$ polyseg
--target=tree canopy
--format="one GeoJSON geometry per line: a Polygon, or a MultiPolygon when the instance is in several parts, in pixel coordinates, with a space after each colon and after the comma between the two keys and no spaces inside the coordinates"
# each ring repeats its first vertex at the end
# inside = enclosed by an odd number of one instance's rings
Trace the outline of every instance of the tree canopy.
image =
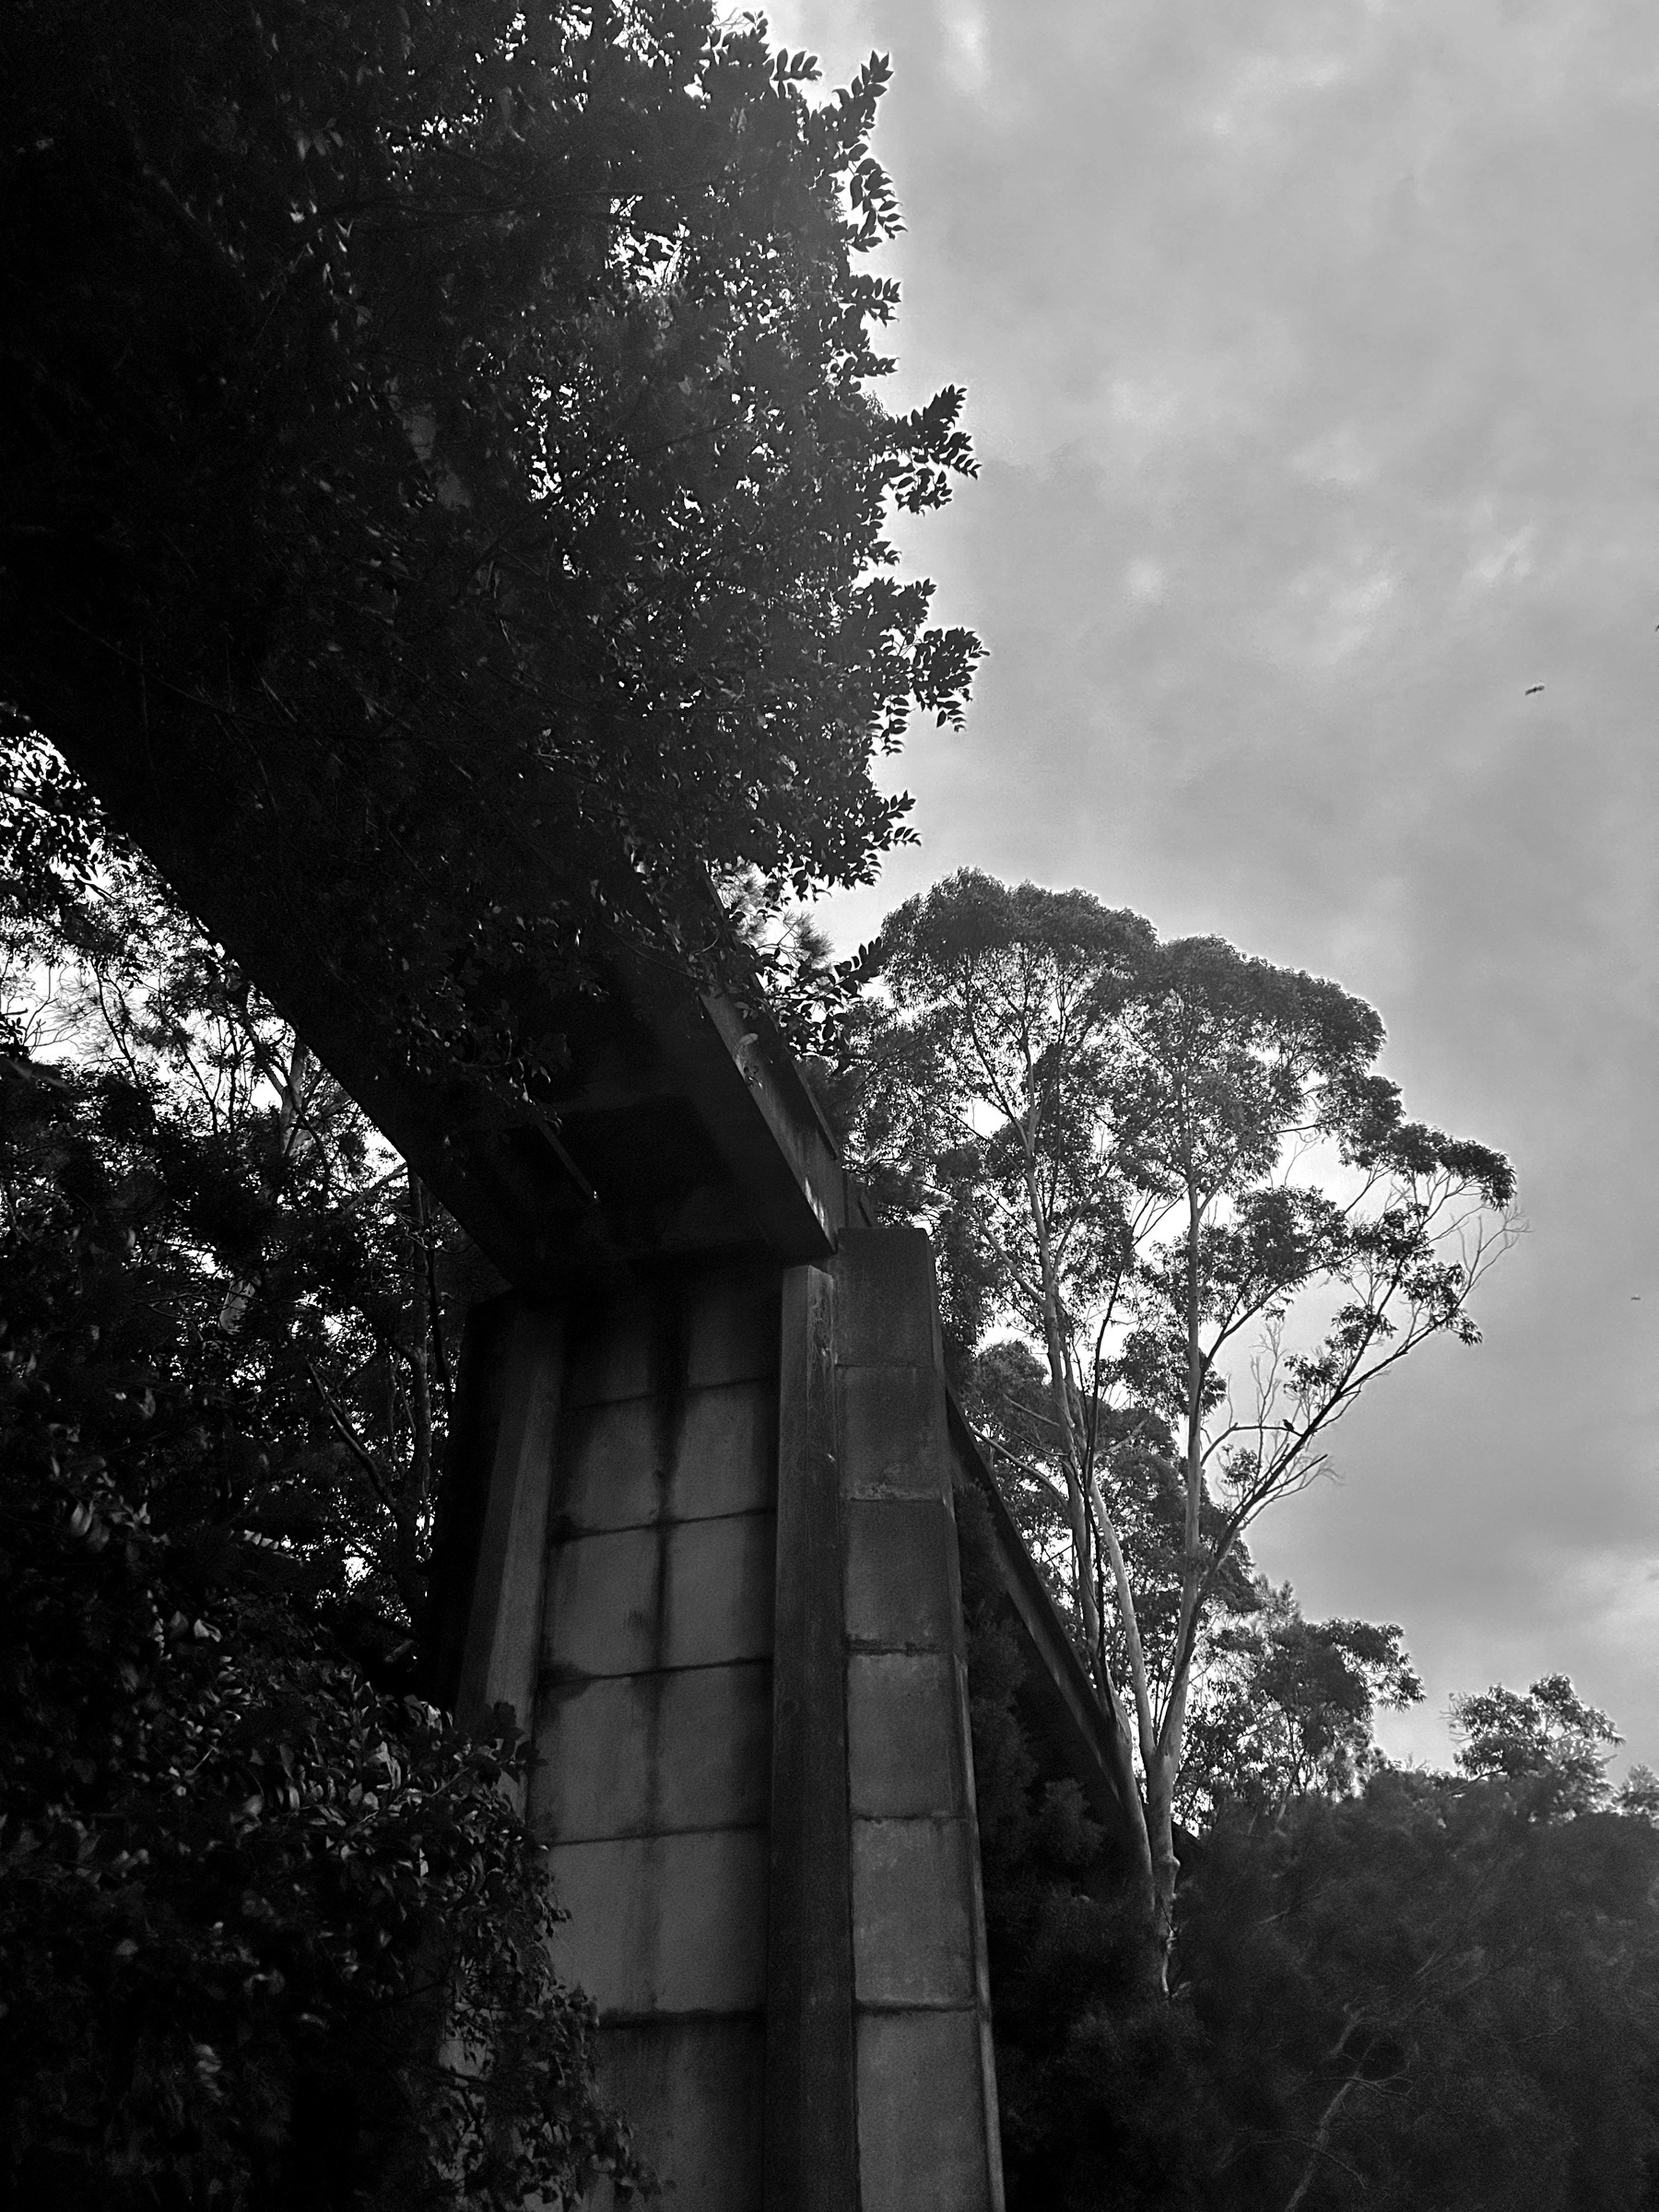
{"type": "Polygon", "coordinates": [[[938,505],[971,463],[956,390],[900,416],[875,396],[897,287],[861,260],[900,227],[892,188],[867,144],[888,70],[877,56],[833,99],[812,100],[810,57],[772,53],[759,17],[724,26],[706,0],[592,0],[539,12],[442,0],[147,10],[124,0],[25,0],[8,15],[0,89],[0,262],[10,311],[0,375],[10,455],[0,509],[0,700],[62,748],[186,895],[282,909],[281,928],[402,1034],[512,1062],[513,1023],[500,978],[526,964],[557,979],[581,972],[595,928],[687,934],[683,887],[744,865],[795,890],[862,879],[903,829],[907,802],[877,790],[871,757],[898,744],[912,710],[959,719],[977,642],[928,626],[929,584],[898,577],[887,518],[938,505]]]}
{"type": "Polygon", "coordinates": [[[1018,1463],[1014,1493],[1029,1524],[1045,1502],[1065,1525],[1071,1601],[1118,1747],[1126,1795],[1137,1757],[1146,1813],[1146,1882],[1167,1923],[1177,1877],[1172,1822],[1194,1665],[1214,1606],[1253,1604],[1240,1540],[1259,1512],[1310,1482],[1326,1462],[1329,1433],[1369,1383],[1436,1334],[1477,1341],[1468,1296],[1503,1241],[1514,1175],[1500,1154],[1406,1118],[1397,1088],[1374,1066],[1384,1035],[1376,1012],[1330,981],[1247,957],[1216,937],[1159,941],[1147,923],[1082,893],[1006,886],[967,869],[898,909],[883,929],[885,994],[865,1018],[856,1143],[886,1204],[928,1222],[939,1239],[959,1362],[988,1445],[1018,1463]],[[989,1357],[981,1348],[997,1322],[1023,1336],[989,1357]]]}
{"type": "Polygon", "coordinates": [[[1452,1722],[1459,1745],[1456,1762],[1465,1773],[1477,1778],[1500,1778],[1512,1785],[1524,1802],[1539,1810],[1571,1814],[1604,1808],[1613,1794],[1605,1774],[1607,1761],[1621,1739],[1604,1712],[1583,1702],[1566,1676],[1553,1673],[1534,1682],[1524,1695],[1497,1684],[1486,1692],[1456,1696],[1452,1702],[1452,1722]]]}
{"type": "Polygon", "coordinates": [[[137,1010],[116,994],[102,1052],[84,1030],[80,1064],[35,1054],[15,969],[0,1024],[0,2184],[9,2198],[67,2207],[317,2203],[490,2212],[635,2169],[625,2131],[594,2089],[591,2006],[554,1979],[546,1943],[557,1915],[538,1851],[502,1790],[514,1763],[511,1734],[471,1744],[417,1694],[406,1661],[429,1519],[421,1465],[442,1429],[442,1332],[418,1209],[359,1147],[343,1101],[284,1053],[308,1147],[258,1070],[270,1012],[193,969],[205,948],[184,944],[137,1010]],[[417,1367],[436,1403],[420,1437],[417,1367]]]}
{"type": "MultiPolygon", "coordinates": [[[[1182,1837],[1183,1884],[1167,1997],[1159,1989],[1157,1950],[1107,1842],[1019,1719],[1018,1656],[990,1599],[975,1498],[959,1500],[1004,2158],[1009,2212],[1356,2212],[1362,2206],[1469,2212],[1646,2212],[1659,2193],[1659,1840],[1648,1783],[1620,1792],[1617,1809],[1587,1808],[1523,1775],[1405,1772],[1378,1759],[1352,1693],[1294,1654],[1293,1681],[1323,1689],[1234,1709],[1253,1724],[1222,1793],[1182,1837]],[[1324,1735],[1321,1713],[1341,1713],[1364,1784],[1316,1756],[1289,1790],[1281,1722],[1313,1715],[1303,1748],[1324,1735]]],[[[1398,1632],[1334,1622],[1307,1641],[1347,1654],[1386,1693],[1397,1684],[1398,1632]]],[[[1279,1593],[1263,1641],[1278,1644],[1297,1616],[1279,1593]]],[[[1589,1714],[1562,1677],[1550,1677],[1556,1706],[1589,1714]]]]}
{"type": "Polygon", "coordinates": [[[1401,1627],[1356,1619],[1307,1620],[1288,1583],[1265,1589],[1255,1611],[1239,1611],[1214,1625],[1206,1636],[1202,1674],[1190,1709],[1176,1800],[1182,1816],[1192,1827],[1205,1824],[1226,1806],[1274,1811],[1310,1793],[1346,1797],[1383,1765],[1372,1735],[1378,1710],[1400,1710],[1421,1701],[1424,1688],[1404,1651],[1401,1627]]]}
{"type": "Polygon", "coordinates": [[[1315,2212],[1441,2204],[1466,2212],[1649,2206],[1659,2181],[1658,1835],[1647,1820],[1608,1814],[1538,1818],[1505,1783],[1383,1771],[1354,1799],[1303,1798],[1270,1829],[1234,1816],[1214,1830],[1194,1875],[1180,1954],[1228,2122],[1228,2166],[1214,2201],[1315,2212]]]}

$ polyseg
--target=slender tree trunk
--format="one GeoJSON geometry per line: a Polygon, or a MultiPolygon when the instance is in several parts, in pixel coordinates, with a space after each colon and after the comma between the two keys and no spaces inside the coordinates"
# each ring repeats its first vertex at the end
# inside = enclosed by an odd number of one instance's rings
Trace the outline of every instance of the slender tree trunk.
{"type": "MultiPolygon", "coordinates": [[[[266,1179],[268,1187],[275,1190],[282,1176],[282,1171],[292,1155],[300,1133],[304,1089],[312,1062],[309,1049],[297,1035],[293,1039],[287,1073],[279,1084],[277,1163],[272,1175],[266,1179]]],[[[255,1286],[253,1278],[237,1278],[229,1288],[221,1305],[219,1323],[226,1334],[234,1335],[239,1331],[255,1286]]]]}
{"type": "Polygon", "coordinates": [[[1169,1960],[1174,1936],[1174,1912],[1179,1867],[1173,1845],[1173,1795],[1179,1763],[1167,1750],[1159,1752],[1152,1763],[1147,1782],[1147,1813],[1155,1931],[1158,1942],[1160,1983],[1167,1994],[1169,1960]]]}
{"type": "Polygon", "coordinates": [[[405,1363],[408,1371],[412,1432],[408,1472],[393,1502],[394,1542],[393,1571],[395,1583],[414,1620],[418,1622],[427,1594],[427,1576],[420,1559],[421,1525],[431,1487],[432,1455],[431,1398],[426,1360],[418,1351],[405,1353],[405,1363]]]}
{"type": "MultiPolygon", "coordinates": [[[[1094,1537],[1089,1526],[1084,1472],[1087,1447],[1077,1406],[1068,1382],[1055,1266],[1046,1216],[1031,1162],[1028,1132],[1025,1182],[1038,1248],[1042,1288],[1044,1333],[1053,1418],[1058,1427],[1077,1577],[1078,1597],[1095,1678],[1111,1729],[1115,1777],[1129,1821],[1137,1874],[1148,1909],[1158,1917],[1158,1887],[1153,1836],[1135,1771],[1134,1735],[1106,1657],[1103,1627],[1093,1580],[1094,1537]]],[[[1104,1500],[1094,1484],[1094,1503],[1113,1569],[1119,1604],[1135,1666],[1139,1652],[1138,1630],[1123,1559],[1104,1500]]],[[[1144,1759],[1148,1737],[1148,1708],[1142,1664],[1135,1669],[1135,1694],[1144,1759]]]]}
{"type": "Polygon", "coordinates": [[[1311,2187],[1321,2162],[1326,2154],[1333,2128],[1341,2108],[1356,2085],[1358,2076],[1350,2076],[1341,2083],[1324,2110],[1311,2146],[1309,2159],[1291,2195],[1287,2201],[1284,2212],[1297,2212],[1311,2187]]]}
{"type": "Polygon", "coordinates": [[[1174,1912],[1179,1866],[1173,1841],[1173,1797],[1181,1767],[1193,1656],[1192,1631],[1202,1587],[1203,1399],[1206,1376],[1201,1339],[1201,1239],[1205,1205],[1189,1159],[1185,1281],[1186,1371],[1182,1596],[1168,1699],[1155,1744],[1142,1752],[1147,1779],[1147,1815],[1154,1887],[1154,1912],[1162,1954],[1159,1969],[1167,1988],[1168,1959],[1174,1935],[1174,1912]]]}
{"type": "Polygon", "coordinates": [[[1067,1375],[1055,1270],[1046,1216],[1031,1163],[1029,1138],[1024,1179],[1038,1247],[1042,1295],[1044,1337],[1053,1413],[1060,1435],[1062,1465],[1067,1487],[1068,1509],[1077,1574],[1078,1595],[1091,1652],[1102,1652],[1100,1615],[1093,1585],[1093,1547],[1082,1482],[1085,1441],[1067,1375]]]}

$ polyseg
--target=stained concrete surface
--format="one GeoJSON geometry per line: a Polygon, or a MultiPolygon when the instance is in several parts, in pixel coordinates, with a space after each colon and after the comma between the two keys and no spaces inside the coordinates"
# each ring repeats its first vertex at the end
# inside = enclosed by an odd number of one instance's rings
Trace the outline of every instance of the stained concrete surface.
{"type": "Polygon", "coordinates": [[[859,2006],[971,2006],[977,1999],[969,1859],[971,1839],[965,1819],[948,1818],[854,1819],[853,1826],[853,1877],[854,1994],[859,2006]]]}
{"type": "Polygon", "coordinates": [[[903,1653],[853,1651],[847,1660],[850,1807],[854,1815],[880,1818],[949,1814],[965,1802],[959,1747],[953,1733],[936,1726],[935,1716],[953,1696],[953,1660],[947,1653],[903,1653]]]}
{"type": "Polygon", "coordinates": [[[757,1828],[607,1839],[549,1846],[548,1869],[557,1898],[570,1916],[554,1943],[559,1971],[594,1996],[606,2021],[650,2016],[728,2014],[761,2010],[765,1994],[766,1830],[757,1828]]]}
{"type": "Polygon", "coordinates": [[[673,1430],[665,1437],[663,1402],[655,1396],[586,1403],[571,1407],[564,1425],[557,1514],[561,1534],[586,1534],[671,1519],[704,1518],[770,1508],[775,1482],[776,1413],[770,1393],[754,1389],[752,1379],[719,1384],[688,1384],[683,1398],[673,1409],[673,1430]]]}
{"type": "Polygon", "coordinates": [[[971,2011],[913,2011],[861,2013],[857,2025],[857,2070],[862,2212],[990,2212],[1001,2203],[1000,2175],[988,2172],[983,2116],[984,2088],[977,2018],[971,2011]]]}
{"type": "Polygon", "coordinates": [[[551,1684],[544,1692],[535,1739],[538,1827],[548,1841],[568,1841],[669,1830],[765,1825],[768,1816],[771,1719],[771,1665],[763,1659],[728,1665],[551,1684]]]}
{"type": "Polygon", "coordinates": [[[530,1818],[549,1845],[548,1871],[567,1919],[554,1945],[558,1968],[599,2005],[601,2088],[633,2119],[642,2152],[673,2183],[677,2212],[759,2212],[763,2107],[776,1543],[778,1277],[750,1268],[668,1277],[628,1293],[609,1292],[570,1319],[566,1404],[554,1471],[530,1818]]]}

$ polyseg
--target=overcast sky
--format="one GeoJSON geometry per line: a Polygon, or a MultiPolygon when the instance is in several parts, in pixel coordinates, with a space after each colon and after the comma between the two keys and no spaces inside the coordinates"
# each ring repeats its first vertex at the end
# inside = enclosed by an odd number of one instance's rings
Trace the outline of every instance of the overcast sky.
{"type": "Polygon", "coordinates": [[[1624,1728],[1628,1755],[1659,1763],[1659,1216],[1653,1139],[1659,1072],[1654,710],[1659,658],[1659,19],[1648,0],[794,0],[769,11],[775,39],[818,53],[837,83],[874,47],[895,65],[875,148],[895,176],[910,230],[888,263],[906,282],[897,400],[962,382],[982,473],[915,541],[945,619],[971,622],[990,647],[965,735],[917,734],[898,767],[924,843],[828,917],[848,946],[904,895],[966,864],[1136,907],[1166,935],[1217,931],[1250,951],[1334,976],[1379,1007],[1391,1033],[1385,1062],[1414,1112],[1512,1154],[1531,1230],[1481,1298],[1482,1347],[1433,1344],[1382,1385],[1340,1435],[1342,1477],[1261,1524],[1260,1562],[1293,1579],[1308,1611],[1399,1620],[1430,1689],[1426,1712],[1386,1734],[1395,1751],[1445,1762],[1448,1695],[1562,1668],[1624,1728]]]}

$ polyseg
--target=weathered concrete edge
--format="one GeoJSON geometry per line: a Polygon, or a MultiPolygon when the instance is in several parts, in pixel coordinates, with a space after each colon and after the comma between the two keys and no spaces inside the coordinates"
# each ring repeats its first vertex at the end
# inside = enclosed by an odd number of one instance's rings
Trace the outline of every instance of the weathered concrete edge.
{"type": "Polygon", "coordinates": [[[1033,1665],[1027,1685],[1049,1711],[1093,1813],[1114,1837],[1129,1838],[1132,1812],[1124,1805],[1112,1763],[1108,1726],[1087,1675],[954,1394],[947,1387],[949,1435],[954,1459],[984,1501],[992,1529],[998,1576],[1033,1665]]]}
{"type": "Polygon", "coordinates": [[[463,1672],[502,1409],[503,1342],[518,1302],[515,1293],[506,1291],[475,1303],[467,1314],[461,1342],[450,1439],[436,1488],[432,1570],[424,1617],[418,1626],[420,1693],[439,1707],[453,1712],[463,1672]]]}
{"type": "Polygon", "coordinates": [[[705,1130],[757,1221],[769,1250],[787,1263],[829,1257],[849,1216],[845,1171],[802,1085],[803,1103],[792,1104],[734,1004],[720,992],[693,993],[687,980],[644,952],[628,947],[615,956],[616,968],[633,1009],[651,1030],[653,1043],[700,1114],[705,1130]]]}
{"type": "MultiPolygon", "coordinates": [[[[852,1818],[854,1893],[878,1863],[860,1851],[884,1834],[911,1865],[888,1894],[888,1906],[916,1912],[909,1936],[924,1946],[898,1986],[865,1978],[855,1940],[853,1989],[858,2063],[859,2200],[865,2211],[1004,2212],[1005,2198],[954,1487],[936,1278],[931,1241],[920,1228],[888,1226],[844,1236],[836,1264],[836,1340],[848,1655],[928,1653],[947,1662],[929,1714],[952,1777],[935,1813],[852,1818]],[[925,1929],[942,1903],[959,1909],[965,1953],[940,1973],[940,1952],[927,1961],[925,1929]],[[898,1398],[879,1394],[854,1430],[850,1394],[858,1373],[910,1381],[898,1398]],[[955,1867],[926,1871],[912,1851],[919,1835],[956,1839],[955,1867]],[[945,2023],[958,2022],[971,2042],[948,2056],[937,2039],[945,2023]],[[878,1464],[897,1450],[906,1478],[896,1484],[878,1464]],[[932,2050],[921,2078],[907,2072],[924,2045],[932,2050]],[[895,1558],[909,1569],[897,1582],[890,1571],[895,1558]]],[[[849,1722],[849,1774],[860,1765],[849,1722]]]]}
{"type": "Polygon", "coordinates": [[[840,1488],[835,1410],[834,1343],[835,1281],[830,1271],[804,1265],[784,1273],[782,1302],[773,1671],[773,1704],[763,2172],[766,2212],[845,2212],[857,2202],[858,2144],[854,2083],[851,1830],[849,1815],[840,1488]]]}
{"type": "Polygon", "coordinates": [[[465,1417],[457,1423],[439,1495],[442,1570],[436,1577],[423,1630],[425,1688],[469,1732],[486,1727],[497,1705],[510,1704],[522,1732],[532,1728],[537,1683],[554,1442],[562,1403],[563,1312],[506,1293],[474,1309],[464,1337],[460,1396],[465,1417]]]}
{"type": "Polygon", "coordinates": [[[501,1408],[477,1553],[470,1620],[456,1697],[456,1719],[464,1728],[478,1726],[500,1704],[511,1705],[520,1730],[529,1733],[534,1724],[546,1580],[545,1560],[555,1448],[563,1382],[563,1316],[557,1310],[521,1304],[512,1314],[504,1341],[501,1408]]]}

